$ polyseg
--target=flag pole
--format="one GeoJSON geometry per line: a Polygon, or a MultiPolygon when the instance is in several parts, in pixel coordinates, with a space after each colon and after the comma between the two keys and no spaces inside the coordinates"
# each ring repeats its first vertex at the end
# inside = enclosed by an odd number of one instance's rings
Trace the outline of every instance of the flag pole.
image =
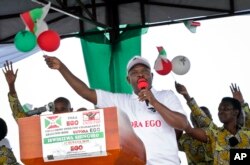
{"type": "MultiPolygon", "coordinates": [[[[103,28],[107,30],[112,28],[110,28],[110,27],[106,25],[95,21],[85,17],[80,17],[72,14],[68,12],[62,10],[52,6],[50,8],[58,12],[69,16],[76,19],[89,22],[90,23],[103,28]]],[[[34,2],[41,5],[45,6],[46,4],[38,0],[31,0],[34,2]]]]}

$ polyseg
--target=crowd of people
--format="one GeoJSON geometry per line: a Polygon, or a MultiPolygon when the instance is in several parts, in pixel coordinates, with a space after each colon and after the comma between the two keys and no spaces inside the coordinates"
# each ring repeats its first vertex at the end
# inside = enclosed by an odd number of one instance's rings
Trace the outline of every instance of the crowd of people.
{"type": "MultiPolygon", "coordinates": [[[[248,105],[245,101],[239,87],[235,84],[231,84],[230,89],[232,93],[232,97],[223,97],[218,107],[218,116],[223,126],[219,128],[214,121],[209,109],[205,106],[199,106],[193,97],[190,96],[186,87],[178,82],[175,83],[175,90],[184,97],[190,110],[190,124],[187,115],[180,100],[173,90],[164,90],[158,91],[153,86],[153,74],[148,60],[140,56],[135,56],[127,63],[127,73],[126,77],[133,90],[132,94],[113,93],[99,89],[92,89],[84,82],[73,74],[62,61],[55,57],[48,56],[44,56],[46,64],[50,68],[58,71],[78,95],[100,108],[115,106],[127,115],[131,123],[136,122],[141,123],[141,127],[134,127],[132,123],[131,125],[137,136],[141,139],[145,147],[146,155],[146,165],[175,165],[182,164],[178,156],[178,151],[184,151],[189,165],[206,165],[229,164],[230,156],[230,149],[250,149],[250,110],[248,105]],[[153,121],[159,123],[157,126],[146,126],[147,121],[153,121]],[[145,86],[141,87],[140,82],[143,82],[145,86]]],[[[23,117],[28,117],[19,101],[15,87],[15,81],[17,77],[18,70],[13,70],[12,62],[6,61],[3,71],[9,87],[8,97],[13,116],[16,120],[23,117]]],[[[68,99],[64,97],[59,97],[54,100],[55,110],[53,113],[65,113],[74,111],[68,99]]],[[[0,150],[0,163],[12,162],[18,164],[13,157],[7,158],[0,150]]],[[[1,127],[0,143],[7,133],[7,126],[3,124],[1,127]]],[[[88,110],[83,107],[76,111],[88,110]]]]}
{"type": "Polygon", "coordinates": [[[186,99],[187,103],[191,110],[190,119],[192,123],[193,129],[189,124],[189,127],[185,129],[185,134],[182,135],[178,140],[180,150],[186,152],[187,159],[189,164],[229,164],[230,156],[230,149],[238,148],[239,149],[250,149],[249,138],[250,140],[249,124],[248,126],[249,121],[247,121],[250,115],[249,110],[249,105],[245,102],[239,87],[235,84],[231,84],[230,88],[233,97],[226,97],[222,98],[221,102],[218,107],[218,116],[223,126],[219,127],[214,123],[209,109],[203,106],[199,107],[194,98],[190,97],[186,88],[183,84],[176,83],[176,88],[177,92],[181,94],[186,99]]]}

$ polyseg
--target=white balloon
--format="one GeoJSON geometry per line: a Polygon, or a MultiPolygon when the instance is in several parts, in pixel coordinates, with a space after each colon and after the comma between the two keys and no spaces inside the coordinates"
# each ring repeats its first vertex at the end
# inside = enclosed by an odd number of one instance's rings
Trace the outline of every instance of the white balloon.
{"type": "Polygon", "coordinates": [[[184,56],[180,55],[175,57],[174,57],[171,62],[172,62],[172,70],[175,74],[179,75],[183,75],[187,73],[190,69],[190,62],[188,58],[184,56]]]}

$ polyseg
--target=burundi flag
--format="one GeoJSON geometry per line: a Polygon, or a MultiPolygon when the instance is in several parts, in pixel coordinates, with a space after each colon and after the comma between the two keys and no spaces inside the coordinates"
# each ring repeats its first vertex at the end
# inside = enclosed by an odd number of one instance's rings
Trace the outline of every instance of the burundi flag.
{"type": "Polygon", "coordinates": [[[36,8],[29,11],[25,12],[21,14],[20,15],[20,16],[24,23],[30,31],[34,33],[38,30],[39,26],[44,19],[48,13],[51,5],[50,1],[47,5],[42,8],[36,8]]]}
{"type": "Polygon", "coordinates": [[[187,20],[189,21],[184,21],[184,24],[189,31],[193,33],[196,33],[196,29],[199,25],[200,27],[200,22],[195,22],[191,20],[187,20]]]}
{"type": "Polygon", "coordinates": [[[57,116],[48,116],[44,123],[45,123],[45,128],[48,129],[59,128],[62,124],[61,117],[57,116]]]}

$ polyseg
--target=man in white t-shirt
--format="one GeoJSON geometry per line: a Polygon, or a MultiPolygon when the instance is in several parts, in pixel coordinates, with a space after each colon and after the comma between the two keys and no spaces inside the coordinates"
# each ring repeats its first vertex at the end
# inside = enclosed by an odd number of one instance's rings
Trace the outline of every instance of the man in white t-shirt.
{"type": "Polygon", "coordinates": [[[91,102],[100,108],[105,107],[115,106],[127,114],[131,122],[133,128],[138,137],[143,141],[146,151],[147,161],[147,165],[176,165],[180,164],[180,160],[178,156],[178,148],[176,138],[175,129],[184,130],[187,126],[188,123],[186,115],[180,102],[176,95],[170,90],[156,91],[152,86],[153,76],[149,62],[145,58],[138,56],[132,58],[127,65],[127,81],[133,88],[133,94],[117,94],[101,90],[95,90],[91,89],[83,82],[72,74],[68,68],[58,59],[55,57],[45,56],[45,60],[48,66],[53,69],[57,69],[62,74],[65,79],[76,92],[85,99],[91,102]]]}

